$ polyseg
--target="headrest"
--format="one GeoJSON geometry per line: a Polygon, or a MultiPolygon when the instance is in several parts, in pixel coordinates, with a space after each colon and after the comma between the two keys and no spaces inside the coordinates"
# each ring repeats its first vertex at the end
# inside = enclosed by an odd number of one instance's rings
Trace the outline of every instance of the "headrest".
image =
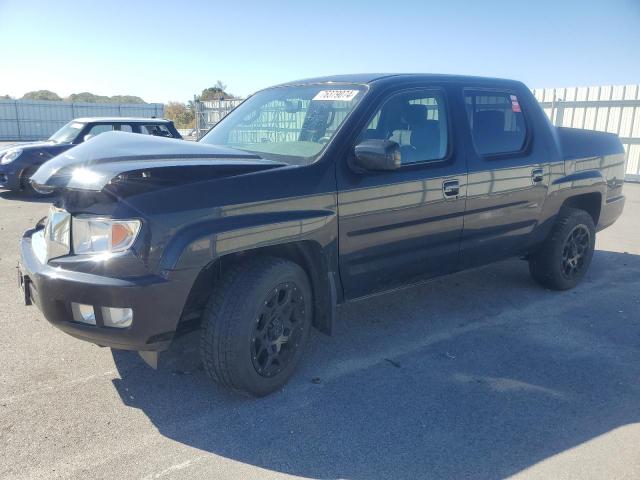
{"type": "Polygon", "coordinates": [[[426,105],[416,104],[408,104],[403,107],[402,114],[402,120],[410,126],[419,125],[424,123],[427,119],[427,112],[428,110],[426,105]]]}
{"type": "Polygon", "coordinates": [[[501,110],[481,110],[474,113],[474,129],[476,132],[495,133],[503,133],[505,126],[505,113],[501,110]]]}
{"type": "Polygon", "coordinates": [[[412,129],[411,138],[411,145],[418,149],[431,148],[438,152],[440,147],[440,123],[435,120],[424,120],[424,122],[418,127],[412,129]]]}

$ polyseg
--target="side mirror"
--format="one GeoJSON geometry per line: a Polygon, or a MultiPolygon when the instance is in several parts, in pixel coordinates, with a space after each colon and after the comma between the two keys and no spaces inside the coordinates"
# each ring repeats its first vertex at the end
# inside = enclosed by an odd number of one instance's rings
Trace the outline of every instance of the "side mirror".
{"type": "Polygon", "coordinates": [[[370,140],[365,140],[355,146],[355,158],[353,162],[355,167],[362,170],[369,171],[388,171],[398,169],[401,165],[401,160],[400,147],[397,142],[389,140],[372,139],[370,140]]]}
{"type": "Polygon", "coordinates": [[[85,142],[89,140],[95,136],[96,135],[90,134],[88,134],[83,137],[83,141],[85,142]]]}

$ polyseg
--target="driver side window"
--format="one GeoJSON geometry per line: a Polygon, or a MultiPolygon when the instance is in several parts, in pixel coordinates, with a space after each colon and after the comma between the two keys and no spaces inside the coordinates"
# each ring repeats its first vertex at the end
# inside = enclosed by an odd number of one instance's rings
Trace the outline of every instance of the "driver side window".
{"type": "Polygon", "coordinates": [[[91,127],[88,132],[86,132],[82,138],[76,140],[78,143],[87,141],[102,133],[115,130],[113,124],[96,124],[91,127]]]}
{"type": "Polygon", "coordinates": [[[406,92],[394,95],[385,101],[381,108],[373,116],[369,124],[360,136],[360,140],[376,139],[396,141],[400,146],[402,164],[409,164],[441,160],[446,157],[448,149],[448,132],[445,103],[443,94],[438,90],[406,92]]]}

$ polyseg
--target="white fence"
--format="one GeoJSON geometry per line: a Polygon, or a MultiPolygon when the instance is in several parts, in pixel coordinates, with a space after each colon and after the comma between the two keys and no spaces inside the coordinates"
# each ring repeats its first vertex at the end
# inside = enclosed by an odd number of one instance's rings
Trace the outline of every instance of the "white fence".
{"type": "Polygon", "coordinates": [[[0,141],[7,140],[40,140],[45,139],[72,119],[82,117],[153,117],[162,118],[164,108],[163,104],[121,104],[99,103],[77,103],[53,101],[5,100],[0,100],[0,141]]]}
{"type": "Polygon", "coordinates": [[[617,134],[621,139],[627,153],[626,179],[640,181],[640,85],[627,85],[625,86],[606,86],[534,89],[533,92],[553,124],[559,126],[588,129],[608,132],[617,134]]]}

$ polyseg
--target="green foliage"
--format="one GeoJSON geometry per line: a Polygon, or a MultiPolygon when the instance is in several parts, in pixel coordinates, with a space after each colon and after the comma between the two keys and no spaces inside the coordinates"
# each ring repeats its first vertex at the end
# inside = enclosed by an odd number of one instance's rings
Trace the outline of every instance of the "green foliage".
{"type": "Polygon", "coordinates": [[[125,103],[138,104],[142,104],[146,103],[143,99],[137,96],[125,95],[115,95],[110,97],[110,103],[125,103]]]}
{"type": "Polygon", "coordinates": [[[181,102],[171,101],[166,104],[164,108],[164,117],[173,121],[177,128],[195,128],[195,117],[193,109],[190,109],[188,106],[181,102]]]}
{"type": "Polygon", "coordinates": [[[203,101],[210,101],[215,100],[230,99],[234,98],[234,95],[227,93],[226,90],[227,86],[221,81],[219,79],[213,87],[205,88],[202,92],[198,100],[203,101]]]}
{"type": "Polygon", "coordinates": [[[24,100],[40,100],[59,101],[63,100],[57,94],[51,91],[47,90],[39,90],[37,91],[33,91],[25,93],[22,98],[24,100]]]}
{"type": "Polygon", "coordinates": [[[77,102],[100,103],[110,103],[110,97],[106,96],[96,95],[89,92],[83,92],[79,93],[74,93],[65,98],[65,101],[72,102],[77,102]]]}
{"type": "MultiPolygon", "coordinates": [[[[143,99],[137,96],[125,95],[106,96],[98,95],[88,92],[82,92],[80,93],[74,93],[65,98],[64,101],[71,102],[104,103],[127,103],[142,104],[146,103],[143,99]]],[[[21,99],[28,100],[42,100],[63,101],[63,99],[53,92],[46,90],[37,90],[39,91],[27,92],[21,99]]],[[[9,95],[1,98],[5,98],[10,99],[9,95]]]]}
{"type": "Polygon", "coordinates": [[[12,100],[12,97],[8,95],[0,95],[0,100],[12,100]]]}
{"type": "Polygon", "coordinates": [[[125,95],[106,96],[96,95],[89,92],[82,92],[80,93],[75,93],[66,98],[65,101],[74,102],[103,103],[129,103],[142,104],[146,102],[143,99],[137,96],[125,95]]]}

